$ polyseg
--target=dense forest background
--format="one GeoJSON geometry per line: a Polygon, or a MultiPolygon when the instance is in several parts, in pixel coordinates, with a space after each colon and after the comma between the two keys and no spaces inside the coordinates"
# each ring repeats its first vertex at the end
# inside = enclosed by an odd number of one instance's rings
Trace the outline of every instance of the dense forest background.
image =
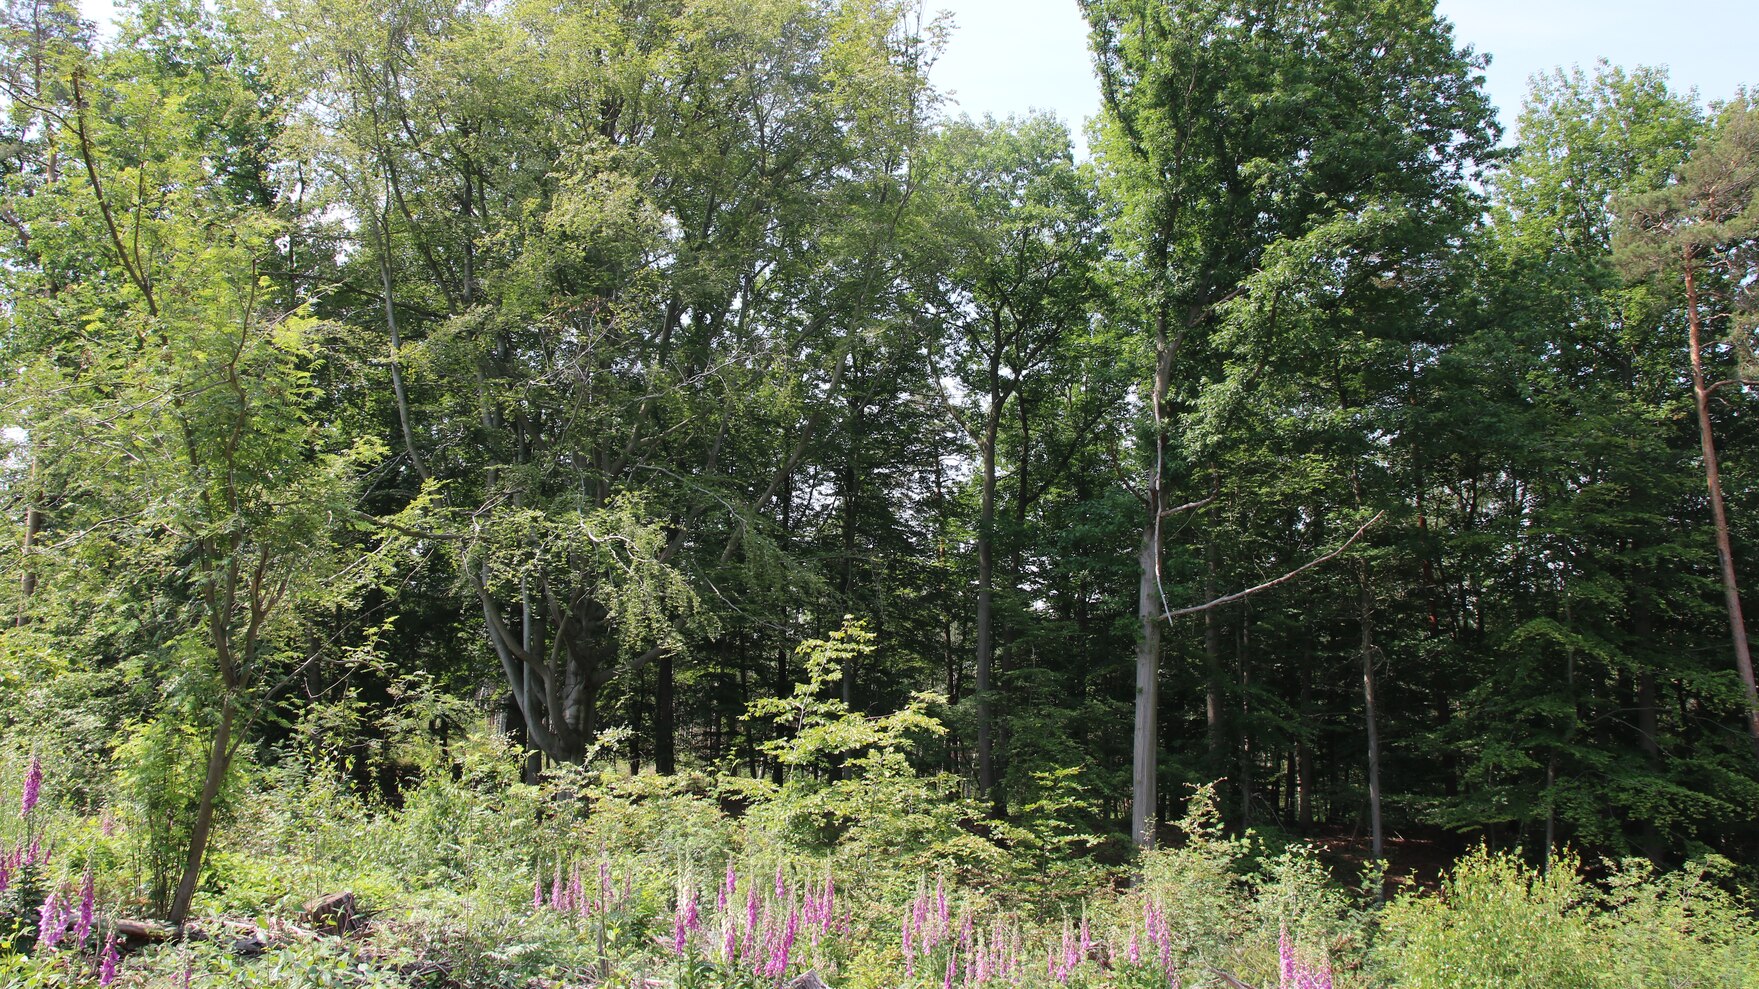
{"type": "Polygon", "coordinates": [[[734,809],[803,775],[832,794],[878,743],[851,726],[934,724],[899,745],[912,774],[949,780],[975,835],[1055,809],[1097,862],[1124,863],[1211,782],[1220,825],[1316,839],[1343,857],[1424,872],[1481,843],[1543,865],[1563,847],[1674,866],[1707,853],[1759,862],[1759,727],[1738,592],[1759,583],[1759,481],[1753,362],[1759,282],[1759,110],[1745,92],[1706,105],[1655,70],[1601,65],[1538,78],[1506,136],[1466,50],[1425,0],[1082,0],[1106,103],[1083,162],[1055,118],[947,119],[931,80],[944,26],[903,0],[377,1],[141,2],[106,45],[62,1],[6,0],[0,15],[0,361],[5,428],[0,717],[13,784],[40,758],[69,807],[169,821],[157,906],[180,921],[197,893],[212,830],[289,767],[335,774],[357,798],[394,811],[425,776],[456,774],[485,730],[508,736],[530,785],[584,763],[661,776],[734,809]],[[846,712],[847,745],[800,756],[817,704],[846,712]]]}

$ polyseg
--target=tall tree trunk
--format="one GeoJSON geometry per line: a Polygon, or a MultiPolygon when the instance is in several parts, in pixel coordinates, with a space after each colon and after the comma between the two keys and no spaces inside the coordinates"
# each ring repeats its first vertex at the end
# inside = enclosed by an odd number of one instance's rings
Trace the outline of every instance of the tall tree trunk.
{"type": "Polygon", "coordinates": [[[1706,384],[1701,350],[1703,345],[1694,251],[1688,246],[1684,258],[1690,340],[1689,344],[1696,410],[1706,479],[1713,519],[1726,607],[1737,669],[1744,686],[1747,700],[1745,718],[1755,755],[1759,759],[1759,698],[1738,589],[1730,534],[1720,480],[1720,475],[1709,410],[1710,389],[1706,384]]]}
{"type": "MultiPolygon", "coordinates": [[[[1295,749],[1296,785],[1296,801],[1295,816],[1299,826],[1304,831],[1309,830],[1313,824],[1312,807],[1313,770],[1311,748],[1304,729],[1297,737],[1295,749]]],[[[1299,679],[1299,712],[1304,725],[1312,720],[1312,674],[1313,656],[1312,639],[1308,638],[1304,646],[1304,663],[1299,679]]]]}
{"type": "MultiPolygon", "coordinates": [[[[1225,743],[1224,694],[1220,636],[1222,616],[1219,608],[1203,612],[1203,645],[1204,649],[1207,746],[1208,763],[1211,772],[1225,772],[1225,743]]],[[[1205,567],[1204,588],[1205,600],[1215,600],[1219,593],[1216,584],[1218,551],[1212,534],[1205,539],[1205,567]]]]}
{"type": "Polygon", "coordinates": [[[998,410],[993,405],[997,397],[992,394],[981,456],[982,471],[979,520],[977,538],[978,562],[978,583],[975,638],[976,642],[975,687],[978,728],[977,748],[979,795],[987,800],[994,788],[992,705],[991,699],[993,650],[993,535],[996,482],[996,444],[998,410]]]}
{"type": "Polygon", "coordinates": [[[1238,663],[1239,711],[1239,744],[1237,753],[1239,778],[1238,789],[1240,824],[1243,833],[1251,824],[1251,808],[1254,792],[1254,754],[1250,729],[1251,646],[1250,637],[1250,603],[1243,613],[1236,639],[1236,651],[1238,663]]]}
{"type": "Polygon", "coordinates": [[[1156,807],[1158,739],[1158,681],[1161,626],[1156,568],[1160,550],[1160,536],[1158,522],[1158,498],[1151,500],[1151,519],[1143,534],[1140,554],[1139,607],[1140,637],[1137,648],[1132,774],[1132,834],[1138,846],[1146,849],[1154,847],[1156,838],[1153,812],[1156,807]]]}
{"type": "MultiPolygon", "coordinates": [[[[844,610],[851,613],[856,609],[853,603],[857,524],[857,503],[860,481],[860,444],[863,437],[865,398],[861,396],[859,388],[851,387],[846,400],[848,416],[849,446],[844,462],[844,470],[841,482],[841,550],[842,554],[839,592],[844,610]]],[[[853,709],[855,671],[851,663],[844,668],[840,685],[841,697],[845,705],[853,709]]],[[[857,371],[860,359],[854,358],[857,371]]]]}
{"type": "Polygon", "coordinates": [[[212,737],[203,787],[198,800],[196,815],[191,831],[190,845],[181,878],[173,899],[168,920],[181,933],[186,922],[211,835],[217,799],[227,774],[232,753],[231,738],[236,711],[236,699],[231,689],[226,689],[222,696],[220,718],[212,737]]]}
{"type": "Polygon", "coordinates": [[[1163,607],[1160,595],[1161,532],[1166,441],[1166,406],[1176,345],[1168,336],[1168,316],[1164,301],[1155,323],[1156,363],[1149,404],[1154,420],[1154,459],[1152,471],[1143,499],[1146,517],[1139,555],[1138,617],[1140,628],[1136,659],[1135,711],[1132,750],[1132,835],[1138,846],[1147,849],[1155,846],[1158,769],[1158,684],[1163,607]]]}
{"type": "Polygon", "coordinates": [[[675,702],[675,674],[673,656],[669,650],[658,656],[656,673],[657,679],[654,724],[655,737],[654,755],[657,772],[668,776],[676,773],[675,702]]]}
{"type": "Polygon", "coordinates": [[[1369,807],[1373,861],[1382,861],[1384,857],[1384,841],[1381,800],[1380,748],[1377,721],[1376,681],[1374,673],[1373,604],[1368,567],[1364,565],[1360,571],[1359,613],[1360,629],[1360,656],[1362,665],[1365,720],[1367,742],[1369,807]]]}

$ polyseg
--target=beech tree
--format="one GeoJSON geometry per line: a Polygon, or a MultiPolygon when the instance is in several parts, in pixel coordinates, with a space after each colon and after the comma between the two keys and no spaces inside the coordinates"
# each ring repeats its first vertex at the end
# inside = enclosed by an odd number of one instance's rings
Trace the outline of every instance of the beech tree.
{"type": "Polygon", "coordinates": [[[700,610],[683,568],[732,556],[755,515],[769,506],[837,399],[888,281],[887,246],[909,194],[905,163],[925,110],[918,63],[924,41],[906,29],[903,5],[858,2],[828,7],[781,0],[764,4],[516,5],[501,9],[394,4],[382,11],[293,2],[267,7],[257,22],[285,87],[313,110],[289,148],[322,162],[329,195],[365,220],[362,258],[380,288],[395,415],[411,489],[432,494],[430,535],[459,549],[456,564],[508,682],[514,731],[553,761],[579,760],[599,728],[600,694],[613,682],[682,653],[700,610]],[[758,403],[803,389],[791,444],[731,482],[729,459],[770,411],[758,403]]]}
{"type": "MultiPolygon", "coordinates": [[[[921,293],[938,323],[929,350],[947,352],[929,368],[942,405],[977,450],[976,578],[974,688],[977,711],[977,773],[979,793],[988,798],[996,788],[994,688],[998,474],[1005,425],[1018,421],[1021,444],[1029,444],[1040,411],[1033,402],[1046,388],[1041,376],[1081,370],[1069,357],[1090,337],[1101,249],[1096,206],[1090,188],[1073,163],[1068,133],[1056,122],[1041,117],[1005,124],[954,123],[939,134],[930,154],[936,200],[929,213],[938,243],[918,256],[929,272],[921,293]]],[[[1019,483],[1014,506],[1023,513],[1051,478],[1039,478],[1036,491],[1028,481],[1030,453],[1011,458],[1019,483]]]]}
{"type": "MultiPolygon", "coordinates": [[[[1287,312],[1302,306],[1335,305],[1372,273],[1392,278],[1400,244],[1434,224],[1457,224],[1457,191],[1493,144],[1493,114],[1472,73],[1470,54],[1455,49],[1450,30],[1427,3],[1309,2],[1261,8],[1231,2],[1084,1],[1105,100],[1098,146],[1109,190],[1119,206],[1118,239],[1133,255],[1130,281],[1149,371],[1143,388],[1145,480],[1138,491],[1146,517],[1141,538],[1132,834],[1139,844],[1151,845],[1156,804],[1160,649],[1163,623],[1176,614],[1162,578],[1165,519],[1189,508],[1175,503],[1172,491],[1197,492],[1207,471],[1178,449],[1183,420],[1206,379],[1219,378],[1212,339],[1250,320],[1259,325],[1260,346],[1277,347],[1287,312]]],[[[1365,682],[1370,733],[1373,737],[1372,683],[1365,682]]]]}

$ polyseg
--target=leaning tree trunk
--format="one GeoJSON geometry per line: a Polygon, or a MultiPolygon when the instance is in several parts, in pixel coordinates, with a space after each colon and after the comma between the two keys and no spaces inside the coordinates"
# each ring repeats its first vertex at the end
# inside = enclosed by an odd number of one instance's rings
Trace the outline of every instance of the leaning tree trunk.
{"type": "Polygon", "coordinates": [[[1689,345],[1697,418],[1726,606],[1737,670],[1742,680],[1746,695],[1746,721],[1755,756],[1759,758],[1759,698],[1738,589],[1729,528],[1721,486],[1718,462],[1709,412],[1710,388],[1706,385],[1702,357],[1702,335],[1694,253],[1687,247],[1684,259],[1690,341],[1689,345]]]}
{"type": "Polygon", "coordinates": [[[220,718],[212,738],[203,787],[199,798],[186,861],[168,916],[169,921],[180,933],[186,922],[212,830],[216,803],[228,769],[232,752],[231,737],[236,711],[236,700],[231,689],[226,689],[222,698],[220,718]]]}

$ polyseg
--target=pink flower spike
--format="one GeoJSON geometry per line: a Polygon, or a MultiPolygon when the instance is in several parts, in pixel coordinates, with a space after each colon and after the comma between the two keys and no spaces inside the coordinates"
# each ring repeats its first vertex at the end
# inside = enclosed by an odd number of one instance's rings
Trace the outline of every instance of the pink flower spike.
{"type": "Polygon", "coordinates": [[[100,964],[99,987],[108,987],[115,980],[118,957],[114,932],[107,937],[100,964]]]}
{"type": "Polygon", "coordinates": [[[39,909],[38,946],[45,950],[53,950],[66,931],[67,925],[66,907],[60,900],[56,892],[52,890],[39,909]]]}
{"type": "Polygon", "coordinates": [[[690,928],[686,919],[686,914],[682,896],[675,912],[672,946],[673,952],[676,957],[683,958],[686,952],[687,940],[690,928]]]}
{"type": "Polygon", "coordinates": [[[40,790],[43,780],[43,769],[39,758],[34,751],[24,780],[21,804],[21,817],[29,817],[39,802],[40,790]]]}
{"type": "Polygon", "coordinates": [[[1295,983],[1297,970],[1293,944],[1285,924],[1280,930],[1279,937],[1280,989],[1293,989],[1295,983]]]}
{"type": "Polygon", "coordinates": [[[544,905],[544,894],[541,873],[534,880],[532,907],[534,912],[542,909],[544,905]]]}
{"type": "Polygon", "coordinates": [[[84,875],[78,916],[74,929],[74,940],[77,945],[82,945],[91,931],[94,914],[95,898],[94,880],[92,872],[88,869],[84,875]]]}

